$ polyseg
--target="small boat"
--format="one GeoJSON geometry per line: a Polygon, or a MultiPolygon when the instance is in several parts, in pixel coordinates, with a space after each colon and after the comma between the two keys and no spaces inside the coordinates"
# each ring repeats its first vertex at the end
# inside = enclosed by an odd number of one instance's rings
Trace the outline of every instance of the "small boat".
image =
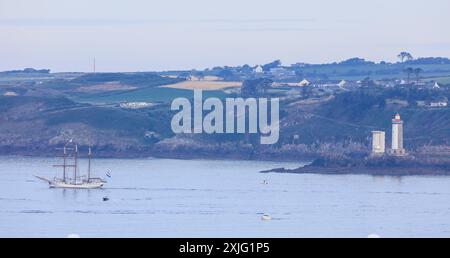
{"type": "Polygon", "coordinates": [[[91,164],[92,152],[90,146],[88,156],[89,157],[88,164],[87,176],[79,176],[78,169],[79,171],[78,160],[78,146],[72,142],[72,140],[65,144],[63,151],[63,164],[58,165],[54,165],[54,167],[63,167],[63,178],[58,178],[48,179],[44,177],[39,176],[35,176],[35,177],[48,183],[50,188],[59,188],[82,189],[90,189],[101,188],[107,182],[100,178],[91,177],[91,164]],[[70,170],[72,169],[73,177],[69,177],[70,170]],[[72,162],[68,161],[72,160],[72,162]]]}
{"type": "Polygon", "coordinates": [[[260,218],[264,221],[267,221],[272,219],[272,217],[270,215],[266,214],[265,214],[260,218]]]}

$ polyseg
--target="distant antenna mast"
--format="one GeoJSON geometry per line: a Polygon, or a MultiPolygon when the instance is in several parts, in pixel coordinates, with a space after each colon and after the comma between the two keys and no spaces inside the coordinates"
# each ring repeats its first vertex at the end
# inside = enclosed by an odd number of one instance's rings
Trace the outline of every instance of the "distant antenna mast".
{"type": "Polygon", "coordinates": [[[96,61],[94,56],[93,63],[93,73],[96,73],[96,61]]]}

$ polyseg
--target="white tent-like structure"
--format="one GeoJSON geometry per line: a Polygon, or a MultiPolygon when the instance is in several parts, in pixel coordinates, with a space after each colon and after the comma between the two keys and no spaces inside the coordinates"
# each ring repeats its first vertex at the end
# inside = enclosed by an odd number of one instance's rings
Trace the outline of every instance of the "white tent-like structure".
{"type": "Polygon", "coordinates": [[[343,87],[348,83],[344,80],[341,80],[338,84],[339,87],[343,87]]]}
{"type": "Polygon", "coordinates": [[[302,86],[301,87],[310,85],[310,82],[308,80],[304,79],[302,81],[298,83],[298,86],[302,86]]]}

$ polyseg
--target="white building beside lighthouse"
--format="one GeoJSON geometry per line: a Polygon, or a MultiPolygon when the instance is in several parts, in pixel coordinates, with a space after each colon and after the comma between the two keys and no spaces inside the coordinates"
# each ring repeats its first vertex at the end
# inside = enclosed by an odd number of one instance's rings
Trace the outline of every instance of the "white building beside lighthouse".
{"type": "Polygon", "coordinates": [[[385,132],[383,131],[372,131],[372,155],[384,155],[385,153],[385,132]]]}
{"type": "Polygon", "coordinates": [[[403,147],[403,122],[401,119],[400,114],[397,113],[392,121],[392,142],[391,147],[390,154],[398,156],[402,156],[406,154],[406,152],[404,148],[403,147]]]}

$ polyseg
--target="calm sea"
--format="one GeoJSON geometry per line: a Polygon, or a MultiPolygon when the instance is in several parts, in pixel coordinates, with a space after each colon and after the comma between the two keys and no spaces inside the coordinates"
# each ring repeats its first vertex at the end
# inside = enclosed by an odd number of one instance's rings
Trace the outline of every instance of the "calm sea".
{"type": "Polygon", "coordinates": [[[53,168],[56,159],[0,157],[0,237],[65,237],[70,234],[76,234],[82,237],[366,237],[370,234],[376,234],[382,237],[450,237],[450,177],[377,177],[361,175],[322,175],[262,174],[258,171],[279,167],[295,167],[305,164],[301,162],[293,163],[250,161],[173,160],[165,159],[96,159],[93,164],[95,175],[106,178],[105,173],[110,170],[111,175],[104,189],[80,190],[49,189],[47,184],[33,177],[37,175],[49,177],[60,175],[60,170],[53,168]],[[273,218],[268,221],[261,220],[262,214],[268,214],[273,218]],[[103,197],[108,197],[110,201],[103,201],[103,197]]]}

